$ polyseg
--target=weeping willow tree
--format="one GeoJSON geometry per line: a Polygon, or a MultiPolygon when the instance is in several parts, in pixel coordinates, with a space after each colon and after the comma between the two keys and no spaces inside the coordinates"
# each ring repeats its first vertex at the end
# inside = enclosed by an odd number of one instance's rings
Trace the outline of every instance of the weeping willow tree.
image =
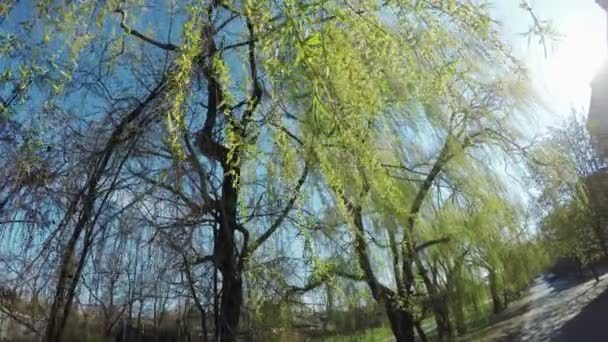
{"type": "MultiPolygon", "coordinates": [[[[429,273],[429,262],[422,251],[449,240],[442,235],[426,235],[428,225],[434,218],[428,211],[429,202],[450,196],[457,202],[485,195],[496,190],[483,186],[502,180],[486,176],[496,173],[496,169],[481,160],[492,155],[506,158],[521,151],[520,138],[516,113],[525,111],[527,101],[525,72],[498,40],[490,19],[483,10],[465,4],[457,7],[444,3],[418,3],[407,10],[397,10],[381,16],[353,43],[350,36],[359,34],[358,27],[345,18],[335,28],[332,22],[323,24],[324,33],[332,37],[331,45],[313,36],[314,47],[304,51],[304,59],[310,62],[300,64],[296,54],[295,65],[303,69],[300,85],[312,93],[311,111],[300,129],[302,136],[316,138],[311,154],[335,206],[348,222],[344,229],[350,233],[350,246],[356,259],[339,271],[334,263],[312,278],[317,280],[332,271],[339,276],[366,282],[373,298],[385,307],[395,337],[400,341],[413,340],[417,316],[416,297],[423,295],[429,298],[429,306],[435,317],[440,338],[453,338],[449,311],[441,289],[429,273]],[[335,41],[356,46],[356,42],[367,42],[375,31],[372,44],[386,44],[377,50],[392,58],[381,63],[366,59],[371,52],[344,57],[351,62],[347,70],[335,58],[341,54],[335,41]],[[401,49],[398,54],[390,55],[392,46],[403,46],[420,35],[429,46],[417,40],[415,51],[401,49]],[[375,253],[385,253],[384,262],[374,263],[375,253]],[[388,19],[397,21],[394,25],[382,26],[388,19]],[[344,92],[343,84],[349,84],[348,93],[344,92]],[[384,27],[377,32],[373,27],[384,27]]],[[[502,275],[502,264],[492,247],[508,241],[500,232],[506,227],[477,224],[479,231],[495,232],[494,239],[475,236],[478,252],[491,270],[502,275]]],[[[497,209],[488,211],[487,215],[499,223],[501,211],[509,211],[511,204],[507,198],[497,202],[497,209]]]]}
{"type": "MultiPolygon", "coordinates": [[[[361,72],[369,61],[337,73],[332,72],[338,52],[322,42],[303,57],[311,59],[300,85],[312,91],[314,105],[301,134],[317,139],[311,153],[328,192],[333,194],[333,203],[346,220],[355,259],[346,274],[342,271],[337,275],[366,282],[373,298],[385,307],[394,334],[398,341],[413,341],[417,312],[415,298],[422,295],[429,298],[429,307],[435,317],[440,338],[453,339],[449,309],[441,289],[433,280],[423,251],[448,240],[442,234],[430,237],[424,234],[433,217],[428,208],[430,202],[437,201],[442,211],[442,197],[451,197],[458,203],[496,190],[488,185],[501,180],[490,176],[497,171],[483,158],[507,157],[523,150],[519,145],[521,135],[515,123],[528,104],[525,72],[498,40],[490,19],[483,10],[467,5],[452,7],[448,4],[419,2],[411,10],[393,12],[398,23],[377,33],[374,43],[387,41],[381,52],[390,53],[391,43],[408,44],[402,38],[422,36],[432,45],[418,44],[416,51],[403,50],[381,65],[371,64],[372,72],[361,72]],[[391,262],[386,272],[386,263],[374,263],[373,256],[380,247],[391,262]],[[350,88],[346,95],[339,87],[344,81],[336,75],[348,75],[354,73],[348,81],[350,88]],[[325,66],[326,73],[311,66],[325,66]]],[[[345,25],[348,20],[341,20],[332,41],[349,42],[349,35],[358,33],[357,27],[345,25]]],[[[495,210],[487,214],[499,222],[501,210],[509,210],[510,202],[505,198],[495,210]]],[[[480,225],[480,231],[497,231],[494,244],[499,244],[501,227],[480,225]]],[[[484,256],[486,261],[498,264],[498,256],[484,256]]],[[[356,63],[364,55],[348,56],[356,63]]],[[[358,41],[366,41],[370,35],[367,31],[358,41]]],[[[386,14],[374,25],[381,26],[386,14]]],[[[490,245],[485,247],[485,252],[493,252],[490,245]]],[[[333,28],[330,22],[324,27],[333,28]]]]}
{"type": "MultiPolygon", "coordinates": [[[[66,192],[68,197],[21,209],[15,204],[6,216],[18,216],[20,211],[53,212],[52,229],[22,234],[24,240],[45,240],[33,261],[46,260],[34,266],[41,272],[50,265],[58,270],[50,281],[52,288],[45,332],[37,332],[47,341],[60,341],[94,246],[121,228],[113,222],[132,206],[148,227],[129,227],[129,239],[145,239],[149,248],[168,249],[178,256],[177,272],[188,279],[183,284],[199,310],[205,338],[206,308],[210,302],[214,304],[216,339],[223,341],[236,340],[244,292],[243,275],[255,253],[281,226],[290,212],[307,177],[306,154],[275,125],[286,115],[274,90],[274,74],[282,72],[282,37],[299,37],[291,23],[306,13],[306,4],[297,2],[273,3],[194,1],[185,4],[170,2],[157,5],[158,13],[141,12],[150,5],[143,1],[73,2],[39,1],[32,7],[16,2],[2,5],[2,22],[9,33],[3,36],[3,73],[6,82],[15,86],[2,96],[2,114],[17,125],[29,125],[30,130],[42,126],[38,136],[46,145],[23,142],[23,146],[55,146],[53,179],[34,188],[36,194],[66,192]],[[214,298],[204,298],[198,289],[204,282],[200,270],[202,266],[215,270],[214,298]],[[267,194],[288,193],[287,198],[265,200],[267,194]],[[153,22],[161,24],[151,30],[137,29],[153,22]],[[25,110],[36,112],[37,117],[32,124],[25,110]],[[265,181],[273,186],[263,193],[265,181]],[[292,156],[302,151],[299,160],[292,156]]],[[[17,204],[25,195],[18,176],[11,185],[17,189],[3,203],[17,204]]],[[[26,242],[17,240],[10,243],[18,248],[26,242]]],[[[26,231],[24,225],[14,225],[13,230],[26,231]]]]}
{"type": "MultiPolygon", "coordinates": [[[[148,226],[127,231],[132,239],[143,234],[150,247],[174,253],[176,273],[184,277],[183,288],[199,310],[205,327],[206,307],[213,307],[217,340],[236,341],[244,298],[255,299],[255,286],[246,287],[246,278],[256,285],[269,240],[277,241],[283,232],[298,230],[295,222],[311,210],[337,208],[346,222],[347,244],[354,258],[340,267],[323,267],[319,280],[332,272],[366,284],[373,299],[384,307],[397,341],[413,341],[417,298],[427,296],[442,337],[451,338],[450,313],[440,287],[429,272],[430,261],[423,252],[445,242],[444,230],[429,234],[435,216],[429,202],[443,209],[451,199],[458,207],[467,199],[486,194],[496,168],[482,159],[517,154],[521,137],[514,114],[526,114],[528,99],[526,72],[501,41],[499,29],[484,5],[469,1],[239,1],[235,0],[152,3],[145,1],[41,1],[31,8],[20,2],[9,2],[0,6],[0,24],[7,28],[1,36],[2,78],[9,87],[3,89],[1,112],[7,123],[26,127],[38,141],[17,141],[25,150],[35,150],[11,177],[10,195],[2,199],[2,206],[14,205],[12,213],[51,213],[53,229],[35,230],[16,224],[11,229],[27,232],[10,245],[16,246],[36,235],[42,258],[31,256],[38,270],[53,268],[45,341],[60,341],[94,247],[120,229],[115,220],[131,207],[148,226]],[[379,250],[385,251],[392,263],[387,281],[378,275],[371,255],[379,250]],[[14,204],[49,192],[55,196],[22,209],[14,204]],[[49,159],[49,171],[32,173],[37,153],[49,159]],[[213,274],[212,296],[205,298],[199,290],[207,274],[213,274]],[[371,246],[368,235],[378,233],[387,247],[371,246]],[[22,182],[22,173],[40,181],[22,182]]],[[[289,254],[294,245],[273,250],[289,254]]]]}
{"type": "Polygon", "coordinates": [[[523,224],[522,217],[519,213],[520,205],[500,196],[500,190],[485,189],[485,195],[477,194],[473,200],[460,204],[450,202],[437,211],[436,217],[429,228],[423,232],[429,241],[434,236],[447,236],[449,240],[428,250],[423,257],[429,266],[433,277],[433,282],[443,291],[445,304],[449,309],[453,323],[450,327],[460,334],[465,333],[469,322],[484,318],[487,314],[487,302],[491,302],[492,312],[497,313],[506,308],[509,300],[529,285],[530,280],[540,272],[545,265],[544,251],[523,224]]]}

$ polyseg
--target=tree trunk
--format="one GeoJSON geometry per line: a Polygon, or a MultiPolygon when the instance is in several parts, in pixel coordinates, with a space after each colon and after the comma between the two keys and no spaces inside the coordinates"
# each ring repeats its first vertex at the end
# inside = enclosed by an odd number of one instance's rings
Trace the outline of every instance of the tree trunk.
{"type": "Polygon", "coordinates": [[[595,268],[591,262],[589,265],[589,267],[596,282],[599,282],[600,280],[597,272],[595,268]]]}
{"type": "MultiPolygon", "coordinates": [[[[235,342],[237,337],[241,308],[243,301],[243,284],[241,271],[237,254],[235,234],[238,227],[237,216],[238,194],[238,177],[240,173],[238,167],[232,167],[232,170],[228,170],[223,180],[221,206],[219,228],[214,254],[219,269],[222,275],[221,285],[221,300],[219,316],[219,342],[235,342]]],[[[248,242],[246,236],[243,242],[245,247],[248,242]]]]}
{"type": "Polygon", "coordinates": [[[592,227],[597,239],[599,242],[603,252],[604,257],[608,257],[608,245],[604,229],[603,230],[604,225],[602,221],[603,210],[597,200],[593,200],[593,209],[590,214],[594,217],[594,224],[592,224],[592,227]]]}
{"type": "Polygon", "coordinates": [[[353,223],[355,244],[354,248],[359,266],[365,276],[364,280],[368,285],[373,298],[379,303],[384,305],[387,316],[389,320],[392,332],[397,342],[415,342],[415,323],[413,315],[398,301],[399,295],[379,283],[373,271],[369,256],[362,215],[362,210],[361,206],[356,205],[349,201],[340,189],[333,189],[335,193],[347,209],[353,223]]]}
{"type": "Polygon", "coordinates": [[[390,303],[386,303],[386,310],[387,314],[390,323],[391,329],[396,340],[396,342],[415,342],[415,337],[414,332],[415,324],[414,319],[411,313],[405,310],[398,308],[396,304],[390,303]]]}
{"type": "Polygon", "coordinates": [[[141,291],[141,287],[140,289],[140,297],[139,301],[140,305],[138,309],[137,324],[137,331],[136,329],[137,337],[137,342],[141,342],[141,334],[143,326],[142,323],[143,310],[144,300],[141,291]]]}
{"type": "Polygon", "coordinates": [[[452,326],[449,315],[449,311],[447,306],[447,302],[442,298],[433,299],[433,310],[437,327],[439,341],[454,341],[454,335],[452,326]]]}
{"type": "Polygon", "coordinates": [[[446,294],[440,292],[434,282],[430,278],[420,259],[416,256],[413,257],[417,266],[419,275],[421,276],[426,287],[437,326],[437,329],[439,341],[450,341],[454,340],[454,334],[452,325],[450,319],[449,311],[446,294]]]}
{"type": "Polygon", "coordinates": [[[242,281],[239,275],[235,275],[233,278],[227,277],[223,278],[222,283],[222,289],[220,315],[219,319],[220,327],[220,342],[236,342],[237,336],[243,295],[242,292],[242,281]]]}
{"type": "Polygon", "coordinates": [[[584,277],[583,266],[582,261],[577,257],[575,257],[577,268],[579,276],[579,278],[583,278],[584,277]]]}
{"type": "MultiPolygon", "coordinates": [[[[67,227],[72,218],[77,217],[76,221],[69,240],[63,249],[59,269],[59,278],[56,286],[55,293],[43,339],[46,342],[60,342],[71,307],[78,281],[90,247],[92,243],[90,239],[96,223],[97,216],[101,208],[95,208],[98,194],[98,184],[106,172],[115,151],[120,145],[125,143],[122,137],[123,133],[128,126],[141,116],[145,108],[164,91],[165,81],[163,80],[150,92],[146,99],[124,117],[114,129],[101,154],[92,164],[93,169],[81,193],[74,197],[59,227],[67,227]],[[85,234],[79,262],[75,270],[73,269],[72,260],[75,256],[76,249],[84,230],[85,234]]],[[[107,190],[103,204],[113,190],[107,190]]],[[[120,171],[124,164],[121,163],[116,171],[116,175],[120,171]]],[[[110,187],[114,188],[116,177],[110,187]]]]}
{"type": "Polygon", "coordinates": [[[458,335],[462,335],[466,334],[467,330],[465,316],[464,310],[464,306],[460,302],[459,304],[455,309],[455,319],[456,331],[458,335]]]}
{"type": "Polygon", "coordinates": [[[493,305],[493,311],[495,315],[503,310],[503,305],[501,299],[500,292],[498,288],[498,283],[497,279],[496,274],[493,270],[490,270],[489,277],[489,283],[490,289],[493,305]]]}
{"type": "Polygon", "coordinates": [[[428,340],[424,331],[422,328],[421,323],[420,321],[416,321],[415,324],[416,331],[418,335],[421,342],[427,342],[428,340]]]}

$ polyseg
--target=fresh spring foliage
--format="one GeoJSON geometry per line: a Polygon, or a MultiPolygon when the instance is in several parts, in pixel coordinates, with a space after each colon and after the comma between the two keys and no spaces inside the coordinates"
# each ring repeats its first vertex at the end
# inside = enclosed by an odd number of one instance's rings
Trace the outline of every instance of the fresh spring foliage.
{"type": "Polygon", "coordinates": [[[415,325],[433,318],[440,338],[451,339],[490,298],[497,312],[506,306],[509,296],[525,287],[546,261],[529,227],[525,209],[512,189],[520,186],[502,171],[525,174],[528,158],[525,127],[535,108],[526,70],[501,39],[501,28],[491,17],[487,3],[449,0],[268,1],[238,0],[148,1],[142,0],[74,1],[38,0],[33,7],[15,0],[0,4],[0,126],[2,130],[0,184],[0,285],[17,289],[25,302],[37,303],[27,317],[27,329],[50,342],[61,341],[67,327],[92,319],[105,338],[119,329],[141,335],[145,331],[161,332],[171,320],[180,333],[200,329],[203,336],[234,342],[242,331],[251,339],[267,336],[269,326],[294,329],[317,311],[306,299],[323,297],[327,313],[344,304],[350,308],[377,303],[384,311],[397,341],[413,341],[415,325]]]}

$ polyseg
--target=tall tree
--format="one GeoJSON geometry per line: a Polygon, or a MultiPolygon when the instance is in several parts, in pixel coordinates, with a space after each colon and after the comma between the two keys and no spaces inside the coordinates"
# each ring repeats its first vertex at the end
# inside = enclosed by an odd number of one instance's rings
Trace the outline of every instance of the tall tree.
{"type": "Polygon", "coordinates": [[[35,248],[23,253],[26,260],[19,271],[21,280],[33,272],[53,269],[44,286],[52,295],[44,337],[47,342],[60,341],[75,303],[88,292],[81,281],[103,256],[120,260],[134,248],[148,248],[147,257],[163,271],[162,285],[143,284],[142,261],[109,273],[106,331],[115,319],[114,286],[132,272],[138,286],[139,322],[148,290],[154,302],[151,314],[157,326],[176,282],[195,304],[205,327],[208,306],[213,308],[214,335],[221,341],[236,341],[247,295],[246,278],[252,266],[263,264],[267,242],[295,232],[321,208],[339,208],[348,225],[349,243],[359,271],[340,274],[366,283],[374,299],[384,306],[398,341],[414,340],[414,295],[427,295],[442,337],[452,338],[449,308],[437,283],[433,281],[424,252],[445,241],[442,235],[425,240],[423,224],[434,217],[428,203],[444,206],[446,192],[454,190],[455,202],[490,191],[495,170],[478,160],[493,153],[520,151],[512,116],[526,101],[526,73],[502,42],[497,27],[485,7],[470,1],[304,1],[194,0],[186,2],[108,1],[71,2],[44,0],[31,7],[19,1],[0,6],[1,44],[1,75],[10,88],[2,90],[0,111],[13,136],[4,148],[16,157],[0,196],[0,214],[10,219],[12,230],[18,232],[9,253],[36,240],[35,248]],[[386,236],[393,268],[393,286],[385,285],[375,270],[372,255],[376,253],[367,236],[374,217],[386,236]],[[127,213],[140,219],[143,224],[125,223],[127,213]]]}

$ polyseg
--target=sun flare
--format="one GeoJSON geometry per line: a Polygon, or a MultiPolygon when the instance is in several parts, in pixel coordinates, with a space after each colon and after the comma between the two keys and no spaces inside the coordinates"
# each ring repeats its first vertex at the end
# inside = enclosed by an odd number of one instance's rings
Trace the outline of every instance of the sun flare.
{"type": "Polygon", "coordinates": [[[606,61],[606,50],[605,23],[582,23],[571,28],[558,43],[552,54],[549,58],[548,65],[554,77],[558,78],[561,83],[567,87],[579,85],[581,83],[589,84],[593,78],[606,61]]]}

